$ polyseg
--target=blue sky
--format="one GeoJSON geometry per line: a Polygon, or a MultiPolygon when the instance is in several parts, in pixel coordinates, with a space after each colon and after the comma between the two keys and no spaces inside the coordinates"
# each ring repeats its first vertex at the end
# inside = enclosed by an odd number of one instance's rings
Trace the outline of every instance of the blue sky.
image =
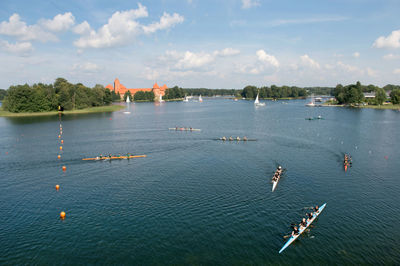
{"type": "Polygon", "coordinates": [[[322,1],[318,0],[289,1],[245,0],[208,1],[193,0],[175,1],[108,1],[82,0],[78,1],[0,0],[0,87],[5,89],[14,84],[52,83],[58,77],[63,77],[74,83],[80,82],[89,86],[112,83],[117,76],[126,87],[151,87],[154,81],[168,86],[222,88],[233,88],[240,89],[247,85],[268,86],[273,85],[322,86],[334,86],[339,83],[348,84],[358,80],[365,84],[400,84],[400,5],[399,1],[343,0],[322,1]]]}

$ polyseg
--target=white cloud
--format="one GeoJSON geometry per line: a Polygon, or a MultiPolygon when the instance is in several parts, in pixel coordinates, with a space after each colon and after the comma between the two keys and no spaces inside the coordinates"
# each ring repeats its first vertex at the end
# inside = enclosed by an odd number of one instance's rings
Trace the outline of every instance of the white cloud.
{"type": "Polygon", "coordinates": [[[355,58],[359,58],[360,57],[360,53],[359,52],[355,52],[351,55],[355,58]]]}
{"type": "Polygon", "coordinates": [[[225,48],[219,51],[214,51],[214,55],[220,56],[223,57],[231,56],[240,54],[240,50],[235,49],[231,48],[225,48]]]}
{"type": "MultiPolygon", "coordinates": [[[[80,48],[101,48],[124,44],[128,41],[135,36],[140,33],[141,29],[140,25],[135,19],[148,16],[147,8],[138,3],[138,8],[126,11],[118,12],[120,11],[115,12],[109,19],[107,24],[103,25],[98,31],[92,30],[84,35],[74,42],[74,45],[80,48]]],[[[79,32],[84,32],[88,30],[88,25],[79,24],[83,26],[75,30],[79,32]]]]}
{"type": "Polygon", "coordinates": [[[147,26],[143,26],[143,29],[145,33],[153,33],[158,30],[160,30],[167,29],[172,27],[176,24],[181,23],[184,21],[184,17],[176,13],[172,15],[168,14],[169,13],[164,12],[163,16],[161,17],[159,22],[156,22],[151,24],[147,26]]]}
{"type": "Polygon", "coordinates": [[[400,68],[396,69],[394,69],[393,73],[396,74],[400,74],[400,68]]]}
{"type": "Polygon", "coordinates": [[[392,31],[392,33],[387,37],[381,36],[377,39],[375,41],[373,45],[373,47],[380,48],[400,48],[400,30],[395,30],[397,31],[392,31]]]}
{"type": "Polygon", "coordinates": [[[27,26],[25,22],[21,20],[19,15],[15,13],[11,17],[10,15],[9,21],[4,21],[0,23],[0,34],[10,36],[16,37],[20,40],[28,41],[29,40],[36,40],[44,42],[49,41],[57,41],[57,37],[53,34],[45,31],[38,25],[31,25],[27,26]]]}
{"type": "Polygon", "coordinates": [[[400,59],[400,55],[398,54],[386,54],[388,55],[384,55],[383,58],[383,59],[388,60],[393,60],[400,59]]]}
{"type": "Polygon", "coordinates": [[[189,69],[197,69],[205,66],[213,62],[216,59],[211,54],[205,53],[195,53],[188,51],[186,51],[183,55],[178,61],[175,66],[180,69],[186,70],[189,69]]]}
{"type": "Polygon", "coordinates": [[[279,67],[279,63],[275,56],[267,54],[264,50],[261,49],[256,52],[257,58],[260,62],[266,63],[271,65],[275,67],[279,67]]]}
{"type": "Polygon", "coordinates": [[[85,21],[74,28],[74,32],[82,36],[74,42],[74,45],[79,48],[100,48],[117,46],[126,44],[135,39],[135,37],[141,34],[146,33],[146,34],[153,33],[158,30],[164,30],[173,27],[175,24],[183,22],[184,17],[176,13],[172,15],[164,12],[164,13],[159,22],[156,22],[146,26],[139,23],[137,19],[145,17],[148,17],[147,7],[138,4],[138,8],[120,12],[116,12],[109,18],[108,23],[104,25],[96,31],[91,29],[89,24],[85,21]]]}
{"type": "Polygon", "coordinates": [[[259,0],[242,0],[242,8],[244,9],[248,9],[252,7],[260,6],[260,4],[259,0]]]}
{"type": "Polygon", "coordinates": [[[67,30],[72,27],[75,23],[75,19],[71,12],[67,12],[66,13],[57,15],[52,19],[44,20],[40,21],[40,25],[41,25],[45,28],[51,31],[58,32],[67,30]]]}
{"type": "Polygon", "coordinates": [[[283,19],[275,20],[268,22],[267,22],[266,26],[273,27],[274,27],[291,24],[311,24],[316,23],[333,22],[337,22],[347,20],[349,19],[347,17],[337,16],[333,16],[331,17],[319,17],[309,18],[289,19],[283,19]]]}
{"type": "Polygon", "coordinates": [[[355,72],[359,74],[363,74],[363,70],[359,69],[358,67],[346,64],[340,61],[338,61],[337,64],[338,67],[343,70],[347,72],[355,72]]]}
{"type": "Polygon", "coordinates": [[[317,69],[320,69],[320,67],[319,63],[312,59],[306,54],[302,56],[300,56],[301,64],[304,66],[317,69]]]}
{"type": "Polygon", "coordinates": [[[78,63],[73,65],[72,70],[87,72],[94,73],[92,72],[97,72],[102,68],[97,65],[97,64],[90,62],[86,62],[82,63],[78,63]]]}
{"type": "Polygon", "coordinates": [[[80,35],[85,35],[90,33],[91,32],[91,28],[88,22],[86,21],[82,22],[82,23],[77,25],[73,28],[73,32],[80,35]]]}
{"type": "Polygon", "coordinates": [[[34,50],[31,43],[29,42],[17,42],[14,44],[10,43],[6,41],[1,41],[0,43],[0,47],[4,50],[11,53],[17,54],[22,56],[27,55],[34,50]]]}

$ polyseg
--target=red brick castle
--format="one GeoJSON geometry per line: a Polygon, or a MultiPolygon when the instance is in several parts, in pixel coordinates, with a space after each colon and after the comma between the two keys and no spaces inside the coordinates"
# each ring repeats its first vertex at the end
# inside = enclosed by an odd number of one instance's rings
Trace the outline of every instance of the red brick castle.
{"type": "Polygon", "coordinates": [[[116,78],[114,82],[114,86],[110,84],[109,84],[105,87],[115,92],[117,94],[118,92],[122,98],[126,92],[129,91],[133,97],[135,93],[139,91],[148,92],[153,91],[156,98],[160,97],[158,96],[160,95],[164,96],[165,94],[165,90],[169,88],[164,84],[163,86],[159,87],[159,86],[156,82],[153,86],[153,88],[127,88],[119,82],[118,78],[116,78]]]}

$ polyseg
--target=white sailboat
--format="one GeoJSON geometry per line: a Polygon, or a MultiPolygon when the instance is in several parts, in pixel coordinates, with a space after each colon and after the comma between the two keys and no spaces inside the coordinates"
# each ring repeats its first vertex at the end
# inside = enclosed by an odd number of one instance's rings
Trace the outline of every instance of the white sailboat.
{"type": "Polygon", "coordinates": [[[310,107],[314,107],[315,105],[314,94],[312,94],[311,98],[311,102],[307,103],[306,106],[310,107]]]}
{"type": "Polygon", "coordinates": [[[159,97],[159,101],[160,103],[165,101],[162,99],[162,95],[160,93],[159,97]]]}
{"type": "Polygon", "coordinates": [[[188,98],[185,94],[184,100],[182,101],[187,102],[188,102],[188,98]]]}
{"type": "Polygon", "coordinates": [[[130,103],[131,101],[130,102],[130,98],[131,97],[127,96],[126,101],[126,103],[130,103]]]}
{"type": "Polygon", "coordinates": [[[202,102],[203,101],[201,95],[199,95],[199,102],[202,102]]]}
{"type": "Polygon", "coordinates": [[[254,102],[255,106],[265,106],[265,103],[260,103],[259,100],[259,93],[257,93],[257,96],[254,102]]]}

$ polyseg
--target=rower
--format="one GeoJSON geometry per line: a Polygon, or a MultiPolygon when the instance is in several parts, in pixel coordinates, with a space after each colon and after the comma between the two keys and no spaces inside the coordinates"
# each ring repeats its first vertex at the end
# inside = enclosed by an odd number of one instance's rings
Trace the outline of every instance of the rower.
{"type": "Polygon", "coordinates": [[[238,141],[240,141],[240,137],[238,135],[236,139],[238,141]]]}
{"type": "Polygon", "coordinates": [[[109,159],[113,158],[112,157],[111,153],[110,155],[109,153],[109,159]]]}
{"type": "Polygon", "coordinates": [[[319,210],[318,204],[317,206],[316,206],[312,209],[316,212],[320,211],[319,210]]]}
{"type": "Polygon", "coordinates": [[[299,224],[300,228],[303,227],[303,228],[307,227],[307,223],[305,218],[303,218],[301,223],[299,224]]]}
{"type": "Polygon", "coordinates": [[[310,222],[312,220],[313,216],[312,212],[306,214],[307,218],[307,222],[310,222]]]}
{"type": "Polygon", "coordinates": [[[101,155],[100,153],[100,159],[104,158],[103,157],[102,153],[101,155]]]}
{"type": "Polygon", "coordinates": [[[221,140],[226,141],[226,137],[224,135],[221,139],[221,140]]]}
{"type": "Polygon", "coordinates": [[[191,132],[193,130],[191,126],[190,129],[191,132]]]}
{"type": "Polygon", "coordinates": [[[243,141],[247,141],[247,137],[245,135],[243,138],[243,141]]]}
{"type": "Polygon", "coordinates": [[[293,227],[292,236],[298,235],[299,234],[299,230],[298,230],[297,226],[295,226],[293,227]]]}
{"type": "Polygon", "coordinates": [[[129,153],[127,153],[127,159],[130,159],[131,154],[129,153]]]}
{"type": "Polygon", "coordinates": [[[233,137],[231,135],[229,138],[229,141],[233,141],[233,137]]]}
{"type": "Polygon", "coordinates": [[[282,171],[282,167],[280,166],[278,166],[277,171],[280,175],[282,171]]]}

